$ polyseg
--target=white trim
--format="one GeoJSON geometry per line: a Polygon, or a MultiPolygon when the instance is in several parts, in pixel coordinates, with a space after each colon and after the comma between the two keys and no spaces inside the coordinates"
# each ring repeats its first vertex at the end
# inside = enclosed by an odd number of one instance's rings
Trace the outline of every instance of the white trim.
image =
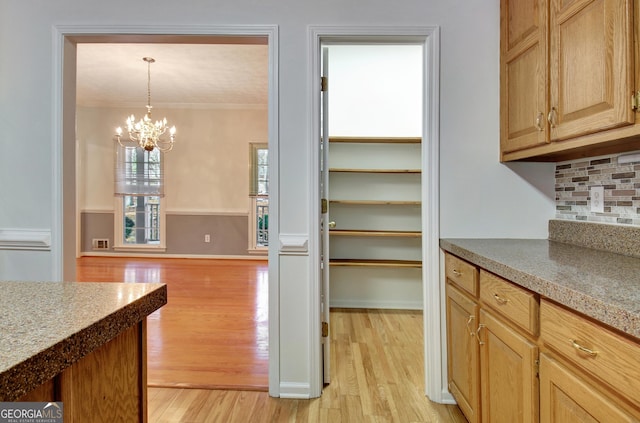
{"type": "Polygon", "coordinates": [[[309,236],[306,234],[285,234],[281,233],[279,237],[279,243],[280,255],[308,255],[309,249],[309,236]]]}
{"type": "Polygon", "coordinates": [[[177,210],[168,210],[164,213],[167,215],[174,215],[197,216],[226,216],[247,217],[250,215],[246,210],[234,211],[199,211],[177,210]]]}
{"type": "Polygon", "coordinates": [[[23,229],[0,229],[0,249],[25,250],[51,250],[51,230],[23,229]]]}
{"type": "MultiPolygon", "coordinates": [[[[277,25],[54,25],[52,29],[53,34],[52,63],[52,154],[52,199],[53,203],[52,222],[52,272],[53,280],[63,280],[63,266],[65,254],[76,256],[76,252],[63,252],[63,220],[64,216],[63,189],[63,148],[62,124],[64,92],[63,86],[65,41],[70,37],[118,34],[125,35],[254,35],[267,37],[269,49],[268,94],[269,160],[271,187],[270,197],[274,200],[269,211],[273,218],[270,224],[270,239],[277,239],[279,227],[278,217],[279,183],[279,101],[278,72],[279,42],[277,25]]],[[[277,246],[270,246],[269,251],[269,395],[279,396],[280,386],[279,321],[279,266],[277,246]]]]}
{"type": "Polygon", "coordinates": [[[288,382],[282,382],[280,385],[280,398],[291,399],[310,399],[309,392],[310,389],[309,384],[304,383],[288,382]]]}
{"type": "Polygon", "coordinates": [[[310,100],[309,111],[309,147],[310,238],[309,252],[310,258],[310,284],[309,310],[310,314],[309,341],[310,397],[320,396],[322,389],[322,373],[319,310],[320,277],[319,200],[319,144],[320,124],[319,119],[320,93],[317,88],[320,77],[320,43],[382,43],[387,42],[418,43],[424,46],[424,100],[422,168],[426,170],[422,173],[423,283],[425,374],[425,393],[432,401],[443,402],[442,372],[440,347],[442,343],[440,328],[441,319],[439,265],[439,66],[439,26],[402,27],[363,27],[309,26],[308,91],[310,100]]]}
{"type": "Polygon", "coordinates": [[[203,255],[185,254],[143,253],[142,252],[122,254],[105,252],[82,252],[80,256],[83,257],[116,257],[139,258],[155,258],[164,259],[175,258],[196,259],[237,260],[260,261],[267,261],[267,257],[258,255],[244,256],[246,255],[203,255]]]}

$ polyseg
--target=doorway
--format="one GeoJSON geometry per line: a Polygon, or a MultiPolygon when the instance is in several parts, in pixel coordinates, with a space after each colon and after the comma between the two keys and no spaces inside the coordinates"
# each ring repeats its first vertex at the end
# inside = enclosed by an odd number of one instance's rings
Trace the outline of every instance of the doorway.
{"type": "MultiPolygon", "coordinates": [[[[404,172],[399,176],[404,177],[412,173],[419,173],[418,196],[421,207],[418,219],[420,226],[418,257],[412,257],[407,261],[421,263],[419,292],[422,298],[424,333],[425,394],[432,400],[438,402],[447,401],[442,395],[447,392],[442,383],[442,373],[440,328],[441,324],[438,231],[438,112],[438,28],[338,28],[312,27],[310,31],[314,55],[311,60],[312,80],[321,76],[321,49],[323,45],[355,45],[359,44],[406,45],[418,46],[422,53],[420,75],[422,86],[417,88],[420,92],[421,111],[418,134],[421,141],[418,153],[421,172],[404,172]]],[[[322,299],[326,296],[328,280],[322,280],[323,270],[322,260],[319,254],[315,259],[318,270],[316,274],[317,289],[311,290],[318,293],[318,321],[323,317],[322,299]]],[[[317,193],[320,204],[319,181],[322,177],[320,157],[323,150],[319,144],[312,147],[312,164],[318,176],[312,180],[314,186],[312,191],[317,193]]],[[[313,133],[322,134],[321,124],[327,119],[320,118],[321,94],[312,91],[313,133]]],[[[313,241],[322,252],[322,223],[317,223],[312,233],[317,235],[313,241]]],[[[344,168],[340,173],[355,174],[360,180],[357,185],[370,182],[370,178],[362,178],[357,170],[344,168]]],[[[319,365],[317,371],[318,382],[324,380],[322,373],[323,366],[319,365]]],[[[383,198],[365,199],[367,207],[373,200],[377,203],[384,202],[383,198]]],[[[376,231],[371,228],[361,228],[355,235],[363,237],[362,231],[376,231]]],[[[397,198],[393,207],[400,206],[404,200],[397,198]]],[[[332,92],[331,75],[329,75],[329,99],[332,92]]],[[[397,149],[393,147],[385,152],[395,154],[397,149]]],[[[312,224],[321,221],[319,214],[316,219],[312,219],[312,224]]],[[[377,165],[365,165],[364,169],[369,170],[377,165]]],[[[403,230],[403,236],[415,230],[403,230]]],[[[345,236],[354,236],[352,231],[344,233],[345,236]]],[[[415,199],[411,199],[411,207],[416,206],[415,199]]],[[[401,260],[402,253],[392,259],[401,260]]],[[[311,209],[324,210],[324,206],[311,209]]],[[[376,141],[362,144],[378,144],[376,141]]],[[[407,150],[415,149],[415,146],[409,146],[407,150]]],[[[407,156],[416,156],[415,151],[407,156]]],[[[362,199],[357,206],[363,206],[362,199]]],[[[330,274],[334,266],[329,266],[330,274]]],[[[319,363],[323,355],[319,353],[319,363]]],[[[377,260],[381,257],[368,257],[377,260]]],[[[415,216],[409,219],[415,222],[415,216]]],[[[334,298],[330,292],[328,298],[334,298]]],[[[318,340],[318,349],[321,344],[318,340]]],[[[351,149],[360,147],[347,147],[351,149]]]]}
{"type": "MultiPolygon", "coordinates": [[[[258,38],[266,41],[268,48],[269,75],[268,80],[268,136],[269,150],[277,151],[277,93],[276,51],[273,46],[277,44],[277,27],[255,27],[195,28],[196,34],[190,33],[188,28],[182,28],[173,35],[165,35],[175,30],[164,28],[96,28],[94,34],[88,34],[87,28],[66,27],[57,27],[58,36],[55,40],[58,54],[54,58],[54,69],[61,73],[53,76],[56,80],[54,97],[59,105],[55,112],[58,119],[54,118],[55,125],[59,130],[59,136],[54,137],[58,148],[54,148],[54,172],[58,177],[62,192],[54,197],[56,203],[54,217],[54,227],[59,229],[54,237],[53,243],[60,246],[58,256],[54,258],[56,273],[60,273],[60,279],[75,280],[75,264],[77,253],[80,249],[80,216],[76,207],[77,202],[76,167],[75,123],[76,119],[75,76],[77,44],[85,42],[134,43],[198,43],[202,44],[221,42],[222,38],[246,41],[258,38]]],[[[279,380],[278,349],[274,347],[269,356],[269,390],[277,395],[279,380]]],[[[269,262],[268,271],[270,283],[268,289],[270,301],[278,290],[278,273],[277,260],[273,259],[275,250],[269,248],[269,262]]],[[[278,328],[276,324],[279,311],[276,307],[269,307],[269,342],[278,345],[278,328]]],[[[277,199],[277,155],[271,154],[269,173],[272,185],[276,187],[269,194],[272,199],[277,199]]],[[[272,202],[276,204],[269,211],[273,221],[268,230],[277,233],[277,201],[272,202]]],[[[244,157],[248,157],[248,151],[244,151],[244,157]]]]}

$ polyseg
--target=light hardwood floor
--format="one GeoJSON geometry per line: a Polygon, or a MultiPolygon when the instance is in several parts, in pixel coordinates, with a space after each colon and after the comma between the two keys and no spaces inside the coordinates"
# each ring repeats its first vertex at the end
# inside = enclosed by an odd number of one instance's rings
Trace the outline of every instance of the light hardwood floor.
{"type": "Polygon", "coordinates": [[[79,281],[163,282],[168,284],[169,303],[149,318],[149,375],[150,385],[148,399],[149,422],[185,423],[214,422],[337,422],[467,422],[457,407],[432,403],[424,395],[422,312],[371,310],[334,309],[331,313],[332,381],[324,390],[322,397],[310,400],[295,400],[272,398],[267,394],[267,262],[164,259],[83,258],[78,260],[77,273],[79,281]],[[254,330],[238,328],[237,319],[249,321],[254,330]],[[151,380],[154,374],[164,379],[165,383],[156,384],[151,380]],[[200,373],[206,375],[202,384],[192,382],[200,373]],[[247,382],[254,371],[261,382],[247,382]],[[193,389],[204,386],[210,389],[193,389]]]}
{"type": "Polygon", "coordinates": [[[268,390],[268,265],[266,261],[231,260],[131,258],[109,257],[84,257],[77,260],[76,277],[78,281],[110,282],[114,281],[133,282],[161,282],[167,284],[168,303],[148,317],[148,386],[263,390],[268,390]]]}

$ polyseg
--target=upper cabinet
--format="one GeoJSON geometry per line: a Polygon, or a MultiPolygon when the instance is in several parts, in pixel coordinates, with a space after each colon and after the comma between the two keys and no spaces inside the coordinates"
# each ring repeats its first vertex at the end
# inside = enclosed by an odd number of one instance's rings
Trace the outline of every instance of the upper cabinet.
{"type": "Polygon", "coordinates": [[[634,69],[640,57],[634,39],[634,12],[631,0],[501,0],[501,161],[522,160],[558,161],[581,157],[640,149],[640,120],[636,121],[636,113],[632,96],[640,85],[636,79],[634,69]]]}

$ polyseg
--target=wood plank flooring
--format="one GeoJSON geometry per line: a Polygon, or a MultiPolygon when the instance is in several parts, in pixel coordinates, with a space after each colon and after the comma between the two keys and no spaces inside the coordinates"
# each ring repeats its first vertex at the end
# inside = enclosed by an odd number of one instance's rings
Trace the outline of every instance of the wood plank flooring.
{"type": "Polygon", "coordinates": [[[356,310],[334,309],[331,313],[331,324],[330,331],[333,349],[331,358],[332,381],[324,390],[320,398],[309,400],[298,400],[271,398],[266,392],[149,388],[149,421],[162,423],[213,422],[325,422],[329,423],[376,422],[444,422],[467,423],[457,406],[435,404],[424,396],[422,345],[422,313],[412,311],[356,310]]]}
{"type": "Polygon", "coordinates": [[[422,313],[414,311],[332,309],[330,333],[332,345],[332,383],[325,387],[322,397],[310,400],[271,399],[266,391],[268,384],[267,261],[176,259],[143,259],[100,257],[84,257],[77,260],[77,280],[87,281],[162,282],[168,285],[169,303],[148,318],[149,389],[148,398],[149,422],[186,423],[212,422],[239,423],[252,422],[400,422],[466,422],[458,407],[432,403],[424,395],[422,313]]]}
{"type": "Polygon", "coordinates": [[[268,390],[268,265],[266,261],[236,260],[128,258],[114,257],[83,257],[77,260],[76,279],[83,282],[161,282],[167,284],[168,303],[148,317],[148,386],[263,390],[268,390]]]}

